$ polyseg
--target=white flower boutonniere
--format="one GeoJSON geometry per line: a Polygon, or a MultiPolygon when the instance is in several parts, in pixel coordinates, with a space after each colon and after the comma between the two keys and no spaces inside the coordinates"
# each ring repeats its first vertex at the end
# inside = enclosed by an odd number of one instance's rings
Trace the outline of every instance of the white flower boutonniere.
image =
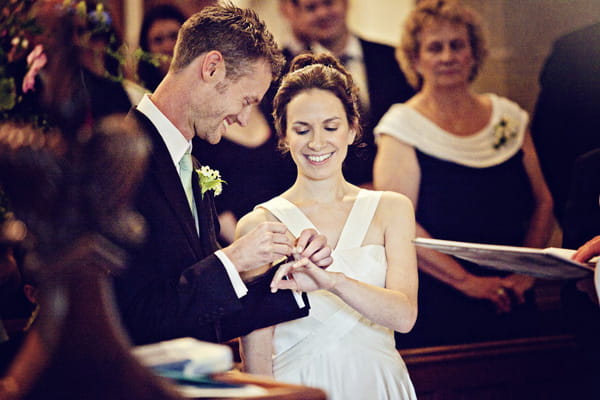
{"type": "Polygon", "coordinates": [[[501,147],[507,144],[510,140],[515,138],[518,132],[519,126],[517,122],[507,117],[502,117],[498,123],[494,126],[493,130],[494,137],[493,148],[497,150],[501,147]]]}
{"type": "Polygon", "coordinates": [[[200,184],[202,199],[206,191],[213,190],[214,192],[214,196],[220,195],[222,191],[222,184],[227,182],[222,179],[218,170],[214,170],[207,166],[202,166],[201,168],[196,170],[199,178],[199,186],[200,184]]]}

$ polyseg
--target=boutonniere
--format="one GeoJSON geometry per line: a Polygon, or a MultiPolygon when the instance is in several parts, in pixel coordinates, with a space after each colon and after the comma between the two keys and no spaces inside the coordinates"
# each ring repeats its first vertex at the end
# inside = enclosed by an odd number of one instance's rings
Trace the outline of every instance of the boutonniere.
{"type": "Polygon", "coordinates": [[[214,170],[207,166],[202,166],[201,168],[196,170],[199,178],[199,186],[200,184],[202,199],[206,191],[210,190],[214,191],[214,196],[220,195],[222,191],[222,184],[227,182],[222,179],[218,170],[214,170]]]}
{"type": "Polygon", "coordinates": [[[519,126],[517,122],[507,117],[502,117],[498,123],[494,126],[493,130],[494,140],[493,144],[493,148],[497,150],[501,147],[507,144],[510,140],[515,138],[518,132],[519,126]]]}

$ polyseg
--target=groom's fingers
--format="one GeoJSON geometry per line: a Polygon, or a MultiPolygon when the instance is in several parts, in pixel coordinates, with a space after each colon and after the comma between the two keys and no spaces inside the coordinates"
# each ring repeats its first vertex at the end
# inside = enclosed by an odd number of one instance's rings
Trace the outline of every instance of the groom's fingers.
{"type": "Polygon", "coordinates": [[[311,229],[306,229],[301,232],[297,239],[296,243],[296,247],[300,252],[304,251],[308,244],[312,241],[314,237],[318,236],[318,232],[314,229],[310,228],[311,229]]]}

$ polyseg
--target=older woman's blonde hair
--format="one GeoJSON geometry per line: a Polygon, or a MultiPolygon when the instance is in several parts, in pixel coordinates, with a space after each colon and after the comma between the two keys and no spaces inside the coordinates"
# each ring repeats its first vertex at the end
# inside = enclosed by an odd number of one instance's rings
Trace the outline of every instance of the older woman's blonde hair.
{"type": "Polygon", "coordinates": [[[481,17],[474,10],[462,5],[456,0],[420,0],[416,8],[409,14],[404,26],[401,41],[396,50],[396,57],[408,81],[416,90],[420,90],[423,84],[422,78],[415,69],[414,62],[418,59],[420,47],[419,35],[426,26],[432,23],[448,22],[459,25],[464,25],[467,29],[474,60],[474,64],[468,80],[473,81],[477,75],[487,54],[487,46],[481,17]]]}

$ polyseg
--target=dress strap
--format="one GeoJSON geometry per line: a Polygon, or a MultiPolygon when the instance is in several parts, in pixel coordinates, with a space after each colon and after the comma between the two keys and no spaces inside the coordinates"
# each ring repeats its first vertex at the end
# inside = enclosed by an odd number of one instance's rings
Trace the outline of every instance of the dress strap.
{"type": "Polygon", "coordinates": [[[336,250],[343,249],[357,248],[361,246],[363,242],[376,210],[380,199],[383,192],[361,189],[359,192],[345,224],[336,248],[336,250]]]}
{"type": "Polygon", "coordinates": [[[285,224],[292,234],[297,238],[304,229],[312,228],[318,231],[314,225],[298,207],[283,197],[276,197],[266,202],[258,205],[254,208],[262,207],[269,211],[284,224],[285,224]]]}

